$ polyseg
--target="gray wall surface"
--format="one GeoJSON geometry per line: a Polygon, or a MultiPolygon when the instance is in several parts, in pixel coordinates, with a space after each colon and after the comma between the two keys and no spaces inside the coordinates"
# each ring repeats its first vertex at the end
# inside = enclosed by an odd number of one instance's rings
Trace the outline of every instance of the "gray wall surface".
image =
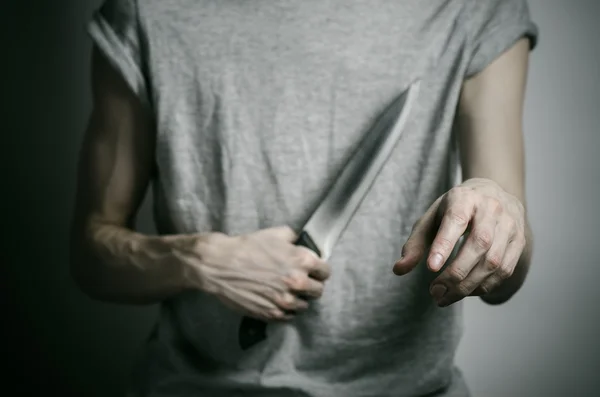
{"type": "MultiPolygon", "coordinates": [[[[16,396],[60,391],[63,396],[120,396],[133,360],[154,319],[156,307],[135,308],[93,302],[80,293],[68,275],[68,228],[73,201],[76,158],[90,108],[89,71],[90,42],[83,27],[99,1],[56,0],[31,2],[5,2],[1,28],[5,44],[1,69],[3,78],[1,150],[4,192],[0,199],[4,230],[1,237],[0,266],[3,344],[2,356],[10,364],[3,383],[19,386],[16,396]]],[[[466,330],[457,359],[476,397],[600,396],[600,352],[597,336],[600,332],[597,304],[600,267],[595,253],[600,217],[597,207],[600,190],[600,130],[600,52],[598,18],[600,14],[600,2],[593,0],[530,0],[531,12],[541,31],[540,45],[532,56],[526,106],[527,184],[531,219],[536,239],[534,266],[525,288],[505,306],[489,307],[475,299],[466,303],[466,330]]],[[[146,202],[140,221],[141,230],[152,232],[150,212],[146,202]]]]}

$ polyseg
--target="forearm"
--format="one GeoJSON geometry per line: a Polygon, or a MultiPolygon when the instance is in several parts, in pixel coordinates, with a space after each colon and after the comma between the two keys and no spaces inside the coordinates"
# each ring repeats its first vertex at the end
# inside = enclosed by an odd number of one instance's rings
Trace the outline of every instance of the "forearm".
{"type": "Polygon", "coordinates": [[[87,227],[85,232],[73,239],[71,261],[72,274],[82,290],[92,298],[109,302],[129,304],[151,304],[160,302],[189,288],[184,261],[177,257],[180,253],[175,240],[187,239],[187,236],[173,236],[165,237],[144,235],[120,226],[104,224],[94,224],[87,227]]]}
{"type": "Polygon", "coordinates": [[[504,303],[510,299],[515,293],[517,293],[524,283],[530,268],[533,250],[533,235],[530,227],[528,223],[526,223],[525,232],[526,244],[512,276],[507,279],[499,286],[490,293],[482,296],[481,299],[485,302],[492,305],[496,305],[504,303]]]}

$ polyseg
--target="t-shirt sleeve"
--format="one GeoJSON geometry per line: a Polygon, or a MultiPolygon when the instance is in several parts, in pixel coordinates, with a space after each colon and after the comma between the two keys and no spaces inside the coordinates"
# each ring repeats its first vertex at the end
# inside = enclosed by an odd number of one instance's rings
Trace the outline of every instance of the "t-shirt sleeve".
{"type": "Polygon", "coordinates": [[[527,0],[471,0],[468,23],[470,30],[470,60],[466,72],[466,77],[472,76],[482,71],[487,66],[516,43],[520,39],[524,37],[529,39],[531,51],[536,47],[538,40],[538,28],[531,18],[527,0]]]}
{"type": "Polygon", "coordinates": [[[88,26],[88,31],[94,43],[112,65],[116,68],[133,91],[145,104],[148,100],[146,82],[144,75],[142,41],[140,34],[139,18],[137,4],[137,0],[104,0],[100,8],[94,13],[88,26]]]}

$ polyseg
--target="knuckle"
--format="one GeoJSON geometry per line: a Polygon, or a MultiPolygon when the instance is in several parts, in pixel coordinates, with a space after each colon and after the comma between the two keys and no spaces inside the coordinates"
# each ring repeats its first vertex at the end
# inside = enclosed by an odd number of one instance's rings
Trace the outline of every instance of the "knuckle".
{"type": "Polygon", "coordinates": [[[432,251],[439,252],[444,254],[449,252],[452,251],[453,247],[453,243],[448,239],[444,237],[438,236],[436,239],[432,248],[432,251]]]}
{"type": "Polygon", "coordinates": [[[490,210],[492,210],[492,212],[496,214],[504,212],[503,211],[503,206],[501,201],[496,198],[490,196],[487,200],[487,205],[490,210]]]}
{"type": "Polygon", "coordinates": [[[506,229],[507,230],[512,233],[518,229],[518,227],[517,223],[513,218],[509,217],[508,216],[504,222],[504,226],[506,229]]]}
{"type": "Polygon", "coordinates": [[[308,270],[312,270],[317,266],[318,262],[318,257],[313,253],[309,249],[301,247],[296,247],[295,253],[293,260],[296,268],[300,268],[308,270]]]}
{"type": "Polygon", "coordinates": [[[470,283],[464,282],[462,282],[457,285],[456,289],[456,293],[461,297],[465,297],[471,293],[473,289],[474,289],[470,283]]]}
{"type": "Polygon", "coordinates": [[[492,234],[489,232],[485,230],[478,230],[473,233],[473,237],[472,238],[477,247],[481,248],[483,250],[487,250],[491,247],[492,243],[492,234]]]}
{"type": "Polygon", "coordinates": [[[469,218],[464,212],[457,210],[453,208],[451,208],[446,211],[446,215],[449,220],[453,223],[459,226],[466,226],[469,220],[469,218]]]}
{"type": "Polygon", "coordinates": [[[298,291],[306,288],[307,281],[307,277],[301,272],[293,271],[288,277],[287,283],[290,289],[298,291]]]}
{"type": "Polygon", "coordinates": [[[499,278],[503,280],[504,280],[512,276],[514,269],[511,267],[507,266],[503,266],[499,268],[497,272],[499,278]]]}
{"type": "Polygon", "coordinates": [[[454,281],[455,283],[459,283],[463,281],[466,277],[468,273],[459,267],[449,267],[447,271],[447,274],[450,280],[454,281]]]}
{"type": "Polygon", "coordinates": [[[282,293],[284,294],[279,294],[277,298],[277,302],[278,306],[279,306],[286,309],[292,309],[295,307],[295,303],[296,299],[292,294],[288,293],[282,293]]]}
{"type": "Polygon", "coordinates": [[[493,253],[489,253],[491,254],[486,255],[485,260],[486,267],[488,270],[495,271],[500,269],[502,265],[502,258],[500,255],[493,253]]]}
{"type": "Polygon", "coordinates": [[[302,264],[309,267],[315,266],[317,262],[317,258],[315,254],[314,254],[308,249],[300,249],[300,258],[299,258],[302,264]]]}

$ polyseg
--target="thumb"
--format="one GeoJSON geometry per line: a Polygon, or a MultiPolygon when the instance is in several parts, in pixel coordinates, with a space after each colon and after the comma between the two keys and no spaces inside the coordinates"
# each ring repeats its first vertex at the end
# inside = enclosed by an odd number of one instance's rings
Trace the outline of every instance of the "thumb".
{"type": "Polygon", "coordinates": [[[393,266],[393,272],[397,275],[403,275],[408,273],[414,269],[420,262],[426,252],[428,243],[428,239],[431,234],[431,230],[435,227],[437,213],[440,203],[440,199],[438,199],[415,224],[409,237],[402,248],[401,257],[393,266]]]}

